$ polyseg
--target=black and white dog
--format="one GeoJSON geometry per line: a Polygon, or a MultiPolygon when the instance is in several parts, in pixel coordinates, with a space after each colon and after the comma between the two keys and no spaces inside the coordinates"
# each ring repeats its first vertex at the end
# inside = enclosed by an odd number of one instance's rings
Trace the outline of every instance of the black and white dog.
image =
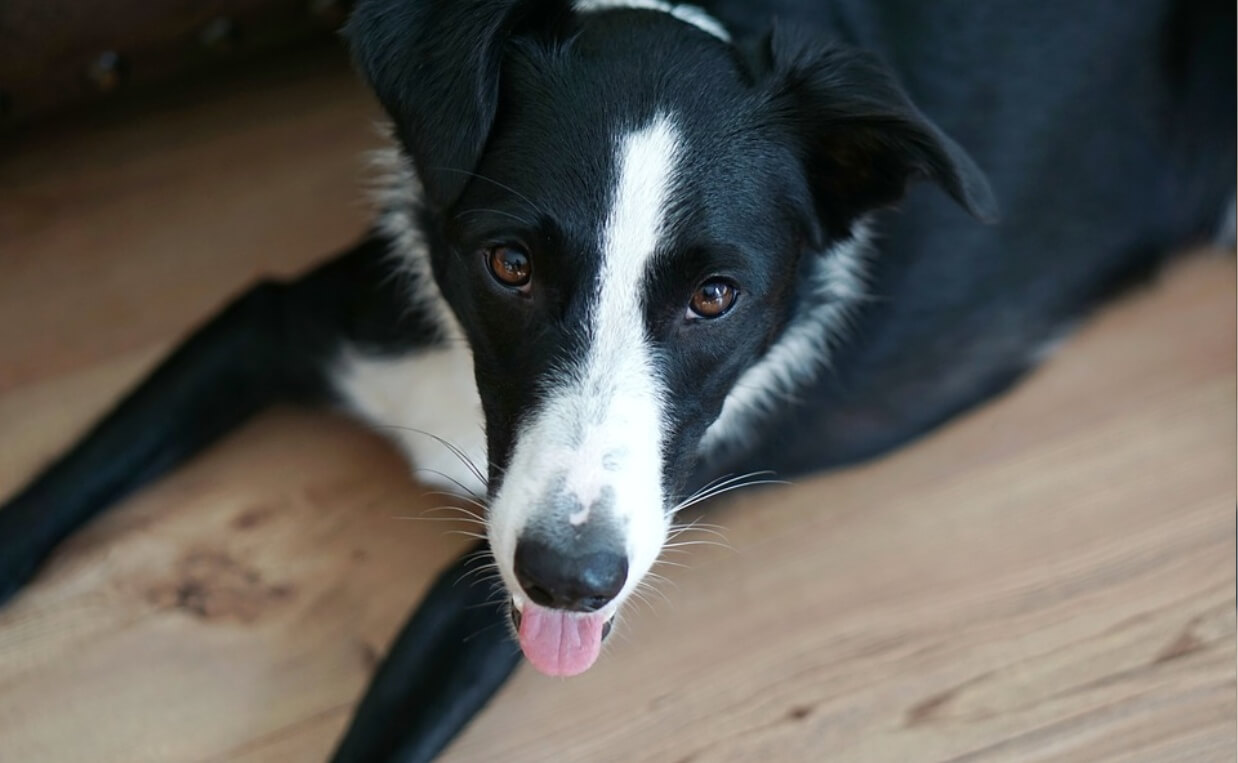
{"type": "Polygon", "coordinates": [[[488,562],[473,554],[445,572],[394,644],[335,758],[342,761],[422,760],[437,754],[524,657],[543,673],[572,676],[591,667],[613,619],[657,559],[684,499],[719,476],[764,468],[791,475],[863,459],[898,445],[1007,387],[1089,308],[1190,241],[1214,236],[1235,178],[1235,11],[1233,1],[720,0],[701,7],[643,0],[361,0],[347,29],[357,62],[395,124],[374,229],[358,246],[295,282],[256,286],[197,332],[80,442],[0,509],[0,597],[14,593],[62,539],[101,509],[178,464],[271,402],[339,405],[394,435],[416,465],[462,482],[484,479],[488,543],[509,607],[490,607],[491,587],[455,585],[461,573],[488,562]],[[511,617],[519,651],[505,628],[486,627],[511,617]]]}

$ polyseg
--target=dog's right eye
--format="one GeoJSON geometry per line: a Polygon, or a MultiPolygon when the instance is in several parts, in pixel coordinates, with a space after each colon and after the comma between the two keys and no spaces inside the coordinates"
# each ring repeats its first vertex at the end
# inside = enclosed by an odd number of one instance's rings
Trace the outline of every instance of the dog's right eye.
{"type": "Polygon", "coordinates": [[[699,285],[693,294],[688,306],[686,317],[690,320],[703,319],[712,319],[720,317],[729,311],[734,304],[739,290],[733,283],[728,280],[720,278],[712,278],[699,285]]]}
{"type": "Polygon", "coordinates": [[[487,259],[490,272],[501,285],[527,292],[531,281],[532,269],[531,261],[527,253],[517,247],[509,245],[493,246],[487,250],[487,259]]]}

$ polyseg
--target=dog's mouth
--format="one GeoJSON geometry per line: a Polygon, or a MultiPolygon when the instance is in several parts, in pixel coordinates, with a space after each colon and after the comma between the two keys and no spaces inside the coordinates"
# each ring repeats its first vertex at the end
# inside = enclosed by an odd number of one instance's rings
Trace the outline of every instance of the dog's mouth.
{"type": "Polygon", "coordinates": [[[615,613],[609,608],[593,612],[574,612],[543,607],[528,601],[520,604],[513,600],[509,609],[512,624],[517,634],[522,652],[533,667],[544,674],[552,676],[575,676],[588,670],[595,662],[600,652],[602,642],[609,636],[615,613]]]}

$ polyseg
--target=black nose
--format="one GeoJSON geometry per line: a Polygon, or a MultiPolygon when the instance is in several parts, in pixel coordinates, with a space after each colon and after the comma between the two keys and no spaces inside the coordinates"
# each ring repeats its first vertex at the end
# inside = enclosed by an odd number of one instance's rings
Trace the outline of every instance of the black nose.
{"type": "Polygon", "coordinates": [[[625,555],[611,551],[596,551],[573,556],[534,538],[521,538],[517,544],[514,562],[514,571],[521,586],[532,601],[540,606],[577,611],[595,611],[602,608],[620,592],[626,580],[628,572],[628,561],[625,555]]]}

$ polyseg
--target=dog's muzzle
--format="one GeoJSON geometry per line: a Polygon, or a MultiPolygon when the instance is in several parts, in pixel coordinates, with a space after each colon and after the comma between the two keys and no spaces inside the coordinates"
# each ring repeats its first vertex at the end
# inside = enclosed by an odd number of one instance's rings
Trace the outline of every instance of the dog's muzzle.
{"type": "Polygon", "coordinates": [[[514,556],[514,573],[523,594],[514,598],[511,613],[522,650],[535,668],[544,673],[557,676],[576,675],[588,669],[598,657],[602,640],[609,634],[614,611],[612,604],[627,583],[629,566],[621,535],[610,522],[594,516],[594,520],[574,526],[566,522],[528,526],[518,539],[514,556]]]}

